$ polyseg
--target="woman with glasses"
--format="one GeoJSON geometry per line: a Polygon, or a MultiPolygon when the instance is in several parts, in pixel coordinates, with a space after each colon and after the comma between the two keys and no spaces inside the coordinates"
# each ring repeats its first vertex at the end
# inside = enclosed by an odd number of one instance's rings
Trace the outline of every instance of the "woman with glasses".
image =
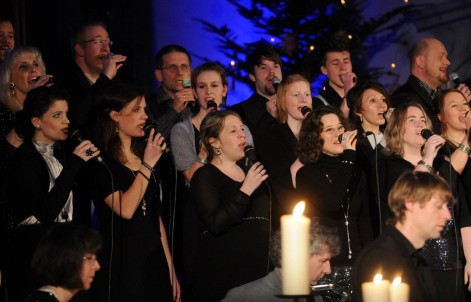
{"type": "Polygon", "coordinates": [[[101,96],[97,101],[95,109],[95,139],[105,152],[104,156],[107,167],[95,161],[86,175],[87,179],[84,185],[91,197],[97,210],[100,228],[104,241],[104,251],[99,259],[103,269],[97,276],[92,292],[94,301],[133,301],[137,302],[152,301],[180,301],[180,288],[175,272],[164,225],[161,218],[161,198],[163,190],[160,172],[156,167],[166,147],[163,137],[152,129],[145,144],[142,139],[145,135],[144,127],[148,117],[145,111],[146,101],[143,93],[131,84],[116,82],[106,87],[101,96]]]}
{"type": "Polygon", "coordinates": [[[31,293],[23,302],[69,302],[78,292],[89,290],[94,279],[96,272],[100,269],[100,265],[97,260],[96,255],[101,248],[102,242],[100,234],[93,230],[80,225],[66,224],[58,224],[51,227],[43,236],[35,250],[32,261],[32,268],[39,288],[31,293]]]}
{"type": "MultiPolygon", "coordinates": [[[[463,301],[464,297],[463,278],[463,251],[460,246],[462,235],[463,243],[471,242],[471,217],[468,204],[464,195],[457,171],[463,171],[469,155],[464,151],[457,148],[452,154],[446,146],[446,142],[443,137],[435,134],[426,139],[421,134],[423,130],[432,126],[431,122],[420,105],[416,103],[405,103],[395,108],[385,130],[385,136],[387,144],[384,157],[379,160],[379,180],[381,203],[390,213],[386,202],[388,192],[398,177],[405,171],[414,170],[438,174],[447,181],[455,197],[458,201],[455,206],[449,208],[452,213],[452,219],[447,222],[439,239],[428,241],[422,249],[419,254],[427,263],[431,269],[431,275],[437,285],[437,289],[439,296],[438,301],[463,301]]],[[[467,244],[463,244],[465,254],[471,252],[467,244]]],[[[471,126],[471,118],[466,122],[471,126]]],[[[390,217],[386,214],[383,221],[390,217]]]]}
{"type": "MultiPolygon", "coordinates": [[[[356,154],[355,150],[358,130],[346,131],[346,122],[339,109],[329,106],[317,108],[303,121],[296,150],[300,162],[305,165],[296,172],[296,187],[299,193],[306,202],[306,216],[319,216],[322,224],[336,228],[341,241],[341,247],[340,254],[332,259],[332,274],[325,277],[325,283],[333,283],[343,287],[346,291],[351,292],[351,269],[355,259],[362,247],[372,239],[371,225],[368,210],[368,190],[366,181],[361,168],[355,164],[356,154]]],[[[335,297],[325,296],[326,301],[334,301],[335,297]]]]}

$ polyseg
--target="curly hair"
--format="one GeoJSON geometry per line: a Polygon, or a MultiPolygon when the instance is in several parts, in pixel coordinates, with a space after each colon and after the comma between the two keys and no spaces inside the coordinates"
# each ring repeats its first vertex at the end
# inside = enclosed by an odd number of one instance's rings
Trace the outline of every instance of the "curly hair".
{"type": "Polygon", "coordinates": [[[323,149],[324,140],[320,137],[323,130],[323,125],[321,121],[322,117],[329,114],[336,114],[342,125],[347,128],[347,121],[343,116],[339,108],[328,106],[323,106],[318,108],[317,108],[308,115],[303,121],[299,135],[299,139],[296,148],[296,153],[301,163],[306,164],[313,163],[320,159],[323,149]]]}
{"type": "Polygon", "coordinates": [[[277,119],[279,123],[286,123],[287,121],[288,115],[286,103],[286,97],[288,89],[291,85],[291,84],[299,82],[305,82],[310,88],[310,84],[305,77],[299,74],[293,74],[282,80],[280,84],[277,91],[277,109],[278,115],[277,119]]]}
{"type": "Polygon", "coordinates": [[[385,150],[386,154],[391,155],[396,155],[402,157],[404,154],[404,147],[403,142],[407,117],[407,112],[410,107],[415,107],[421,110],[425,116],[426,122],[426,126],[431,126],[432,122],[425,112],[423,108],[420,104],[413,102],[409,102],[407,103],[403,103],[397,106],[394,110],[389,120],[384,133],[384,137],[386,141],[386,146],[385,150]]]}

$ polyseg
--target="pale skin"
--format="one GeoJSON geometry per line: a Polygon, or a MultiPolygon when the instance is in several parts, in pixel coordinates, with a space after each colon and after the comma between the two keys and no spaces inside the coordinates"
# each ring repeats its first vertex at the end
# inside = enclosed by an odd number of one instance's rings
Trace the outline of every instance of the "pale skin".
{"type": "MultiPolygon", "coordinates": [[[[144,125],[147,118],[145,111],[146,104],[144,98],[137,98],[119,111],[110,111],[110,118],[119,125],[119,135],[122,145],[121,149],[123,156],[121,163],[133,171],[139,171],[144,174],[147,178],[152,179],[151,171],[144,167],[142,163],[143,161],[153,168],[165,150],[166,146],[164,139],[159,133],[155,134],[153,128],[150,132],[142,160],[137,155],[132,152],[131,145],[131,141],[133,137],[140,137],[144,135],[144,125]]],[[[136,177],[127,191],[116,191],[105,198],[105,203],[118,215],[124,219],[131,219],[134,215],[147,189],[149,182],[142,174],[136,172],[136,177]]],[[[159,219],[159,226],[161,235],[161,239],[169,268],[171,283],[173,287],[174,297],[175,301],[180,301],[180,286],[176,279],[176,275],[173,265],[166,235],[166,231],[160,218],[159,219]]]]}

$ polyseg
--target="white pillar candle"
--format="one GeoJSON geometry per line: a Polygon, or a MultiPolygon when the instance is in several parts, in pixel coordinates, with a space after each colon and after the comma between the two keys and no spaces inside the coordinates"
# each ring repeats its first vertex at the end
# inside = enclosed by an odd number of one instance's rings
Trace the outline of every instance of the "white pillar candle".
{"type": "Polygon", "coordinates": [[[299,202],[295,207],[292,215],[282,215],[281,220],[282,257],[282,295],[308,295],[311,293],[309,277],[309,243],[310,219],[302,215],[304,210],[305,202],[299,202]]]}
{"type": "Polygon", "coordinates": [[[386,280],[382,280],[382,274],[376,274],[374,278],[373,282],[366,282],[361,285],[362,290],[363,302],[390,302],[389,298],[390,298],[389,290],[390,286],[390,282],[386,280]]]}
{"type": "Polygon", "coordinates": [[[410,288],[408,284],[404,283],[401,282],[401,277],[396,277],[393,281],[391,286],[390,289],[390,302],[408,302],[409,300],[409,292],[410,288]]]}

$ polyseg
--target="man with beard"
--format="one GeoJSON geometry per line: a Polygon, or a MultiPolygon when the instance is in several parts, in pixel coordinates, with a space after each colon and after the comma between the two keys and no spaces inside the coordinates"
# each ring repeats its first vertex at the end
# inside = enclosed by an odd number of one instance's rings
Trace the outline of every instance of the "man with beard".
{"type": "Polygon", "coordinates": [[[339,108],[342,112],[344,116],[348,118],[349,114],[349,109],[347,103],[346,96],[349,90],[356,85],[356,76],[352,71],[351,56],[348,43],[348,40],[337,37],[328,42],[323,52],[320,69],[322,73],[328,77],[328,83],[320,93],[320,94],[313,98],[313,108],[317,108],[321,106],[328,105],[339,108]]]}
{"type": "MultiPolygon", "coordinates": [[[[392,96],[392,103],[393,107],[406,102],[417,102],[423,107],[428,117],[432,120],[433,130],[436,133],[440,133],[440,122],[436,116],[434,109],[434,104],[439,94],[439,87],[443,84],[447,83],[449,79],[448,77],[447,70],[451,63],[448,58],[448,54],[446,48],[439,40],[432,38],[422,38],[412,47],[410,66],[411,74],[406,83],[395,91],[392,96]]],[[[471,96],[469,88],[465,84],[461,84],[458,87],[465,95],[470,102],[471,96]]]]}
{"type": "Polygon", "coordinates": [[[4,60],[7,53],[9,51],[14,48],[15,44],[14,37],[14,29],[11,21],[7,19],[1,19],[0,17],[0,64],[4,60]]]}
{"type": "Polygon", "coordinates": [[[69,118],[74,126],[81,128],[87,122],[96,96],[100,90],[116,77],[118,71],[123,65],[127,58],[125,55],[113,54],[110,51],[111,41],[107,31],[106,25],[100,22],[93,22],[85,25],[79,30],[73,40],[73,50],[75,54],[75,64],[62,72],[62,76],[58,76],[58,82],[68,89],[70,94],[69,105],[69,118]]]}
{"type": "Polygon", "coordinates": [[[147,97],[147,105],[150,112],[156,123],[156,132],[161,133],[167,140],[169,136],[171,129],[176,123],[181,121],[191,115],[191,111],[188,105],[195,102],[191,85],[191,58],[189,52],[183,47],[179,45],[173,44],[162,47],[156,55],[155,59],[156,63],[156,68],[154,72],[156,79],[161,83],[157,92],[153,95],[147,97]]]}
{"type": "Polygon", "coordinates": [[[258,47],[251,53],[247,57],[246,63],[249,73],[249,78],[255,85],[255,93],[248,99],[229,108],[240,115],[244,123],[252,131],[256,130],[259,122],[267,111],[273,119],[277,117],[276,98],[276,90],[272,83],[272,78],[277,77],[280,81],[282,80],[281,61],[281,57],[272,46],[263,44],[258,47]]]}

